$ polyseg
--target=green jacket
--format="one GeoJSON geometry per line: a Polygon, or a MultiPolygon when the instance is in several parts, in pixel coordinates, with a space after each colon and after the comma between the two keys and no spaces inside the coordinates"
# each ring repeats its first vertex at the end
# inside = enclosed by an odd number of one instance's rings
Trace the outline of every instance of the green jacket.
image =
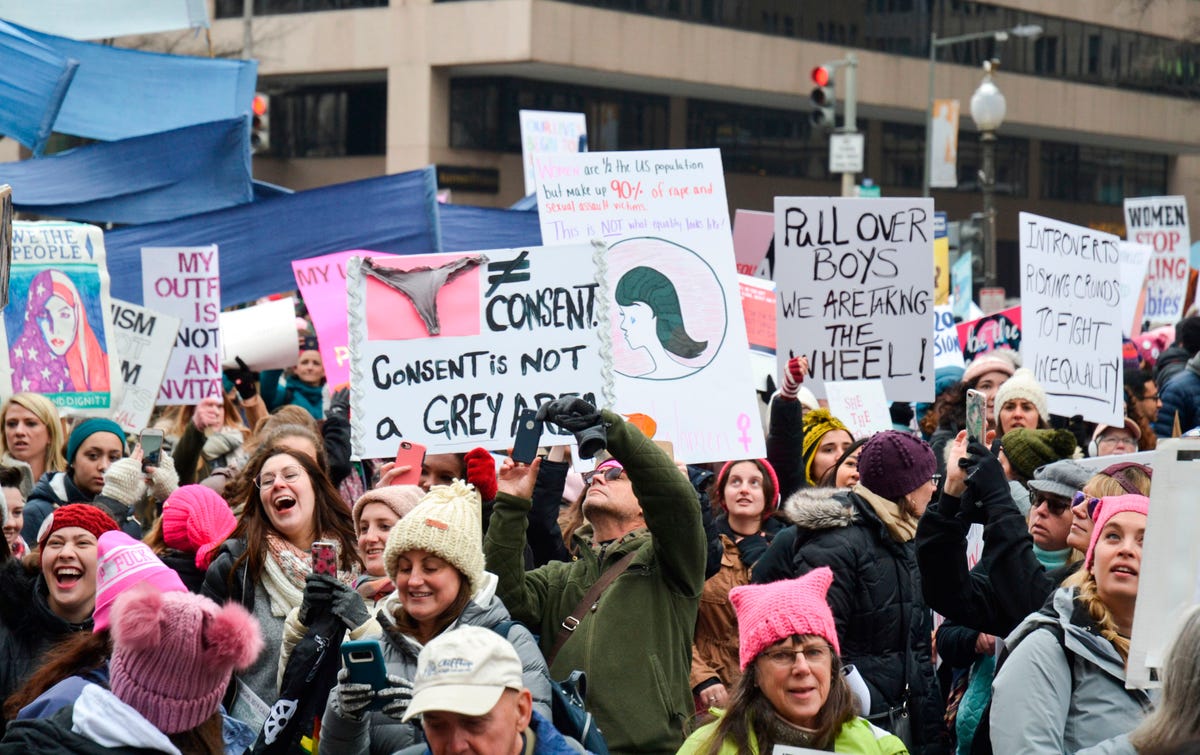
{"type": "MultiPolygon", "coordinates": [[[[833,751],[837,753],[855,753],[861,755],[906,755],[908,752],[902,740],[886,731],[873,726],[865,718],[857,717],[844,725],[835,740],[833,751]]],[[[677,755],[691,755],[707,752],[710,740],[720,722],[720,718],[704,726],[691,735],[679,751],[677,755]]],[[[733,742],[727,741],[722,744],[719,755],[758,755],[758,748],[752,731],[750,752],[739,754],[733,742]]]]}
{"type": "Polygon", "coordinates": [[[576,537],[580,555],[574,562],[554,562],[526,572],[523,557],[530,500],[498,494],[484,545],[488,570],[499,576],[498,594],[514,617],[539,633],[544,654],[553,647],[560,626],[602,572],[633,550],[639,552],[627,570],[607,588],[594,611],[586,615],[551,667],[551,677],[562,680],[575,668],[587,672],[587,707],[604,731],[611,753],[674,753],[685,739],[685,726],[695,711],[689,685],[692,640],[703,583],[707,548],[696,491],[667,455],[637,429],[609,411],[601,412],[608,427],[608,451],[623,464],[643,510],[648,529],[619,540],[605,551],[602,563],[593,549],[587,525],[576,537]]]}

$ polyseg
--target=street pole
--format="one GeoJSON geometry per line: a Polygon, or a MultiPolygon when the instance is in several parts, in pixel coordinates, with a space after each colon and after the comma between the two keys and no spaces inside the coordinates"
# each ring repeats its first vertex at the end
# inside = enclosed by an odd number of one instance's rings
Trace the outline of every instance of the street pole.
{"type": "MultiPolygon", "coordinates": [[[[857,56],[851,53],[846,55],[845,61],[846,73],[846,94],[845,98],[843,132],[849,134],[857,133],[856,116],[856,103],[857,95],[856,86],[857,56]]],[[[855,172],[842,172],[842,197],[851,197],[855,195],[855,172]]]]}
{"type": "Polygon", "coordinates": [[[936,51],[939,46],[936,32],[931,32],[929,59],[928,84],[928,93],[925,123],[925,156],[924,160],[922,197],[930,197],[931,169],[933,153],[932,144],[932,123],[934,102],[936,51]]]}
{"type": "Polygon", "coordinates": [[[249,59],[253,58],[253,41],[252,30],[253,4],[254,0],[243,0],[243,44],[242,59],[249,59]]]}
{"type": "Polygon", "coordinates": [[[994,199],[995,177],[995,146],[997,138],[994,131],[983,131],[981,135],[982,161],[981,179],[985,220],[984,273],[984,285],[990,289],[997,285],[996,232],[994,199]]]}

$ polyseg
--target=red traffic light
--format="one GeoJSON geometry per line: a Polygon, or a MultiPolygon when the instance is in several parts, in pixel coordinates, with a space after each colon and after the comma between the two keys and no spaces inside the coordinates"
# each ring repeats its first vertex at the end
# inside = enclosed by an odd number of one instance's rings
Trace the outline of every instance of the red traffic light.
{"type": "Polygon", "coordinates": [[[266,114],[269,107],[269,98],[261,94],[256,94],[252,101],[252,111],[254,115],[259,116],[266,114]]]}
{"type": "Polygon", "coordinates": [[[814,83],[819,87],[824,87],[829,84],[831,77],[830,70],[823,66],[817,66],[812,69],[811,77],[814,83]]]}

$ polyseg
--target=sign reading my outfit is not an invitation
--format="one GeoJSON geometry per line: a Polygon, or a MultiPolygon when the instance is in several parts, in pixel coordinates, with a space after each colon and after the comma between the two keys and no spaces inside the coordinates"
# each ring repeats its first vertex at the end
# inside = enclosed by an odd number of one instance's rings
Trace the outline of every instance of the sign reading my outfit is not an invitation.
{"type": "Polygon", "coordinates": [[[765,456],[743,313],[719,149],[543,155],[534,158],[539,177],[538,201],[543,243],[550,245],[600,238],[609,243],[606,257],[616,410],[647,415],[657,423],[656,440],[671,440],[676,457],[688,463],[765,456]]]}
{"type": "Polygon", "coordinates": [[[497,448],[512,445],[520,412],[565,395],[579,395],[597,406],[602,393],[605,367],[599,350],[599,292],[591,244],[575,244],[549,249],[543,247],[443,254],[351,259],[346,268],[349,317],[353,443],[356,453],[365,458],[393,457],[401,440],[422,443],[433,453],[466,451],[476,447],[497,448]]]}
{"type": "Polygon", "coordinates": [[[883,380],[888,398],[894,401],[932,401],[934,396],[933,292],[933,199],[858,199],[811,197],[775,197],[775,234],[779,359],[781,371],[789,357],[802,354],[809,357],[809,386],[818,398],[823,398],[825,381],[883,380]]]}
{"type": "Polygon", "coordinates": [[[5,372],[12,376],[3,393],[30,391],[43,394],[61,408],[80,414],[107,414],[112,405],[114,392],[119,393],[119,364],[112,341],[113,330],[103,231],[92,225],[61,222],[18,222],[13,222],[13,242],[9,306],[4,309],[3,354],[5,372]]]}
{"type": "Polygon", "coordinates": [[[213,245],[204,247],[142,247],[143,302],[147,307],[181,318],[181,326],[161,385],[157,404],[162,405],[196,405],[203,397],[223,395],[219,318],[221,306],[218,247],[213,245]]]}
{"type": "Polygon", "coordinates": [[[1123,413],[1123,372],[1121,340],[1122,321],[1119,240],[1118,236],[1027,213],[1020,213],[1020,277],[1023,327],[1021,353],[1024,365],[1030,368],[1048,396],[1050,412],[1063,416],[1081,415],[1088,421],[1120,426],[1123,413]]]}

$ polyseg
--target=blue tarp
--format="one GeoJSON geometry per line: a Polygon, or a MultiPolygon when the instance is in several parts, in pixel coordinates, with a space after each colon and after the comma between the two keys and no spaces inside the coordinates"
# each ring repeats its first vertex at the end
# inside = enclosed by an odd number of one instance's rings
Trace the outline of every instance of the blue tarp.
{"type": "Polygon", "coordinates": [[[451,252],[536,246],[542,245],[538,214],[535,210],[531,212],[447,204],[439,204],[438,209],[440,222],[443,252],[451,252]]]}
{"type": "Polygon", "coordinates": [[[15,208],[49,216],[89,222],[142,223],[158,222],[247,203],[254,199],[251,175],[248,117],[197,125],[158,134],[84,146],[46,158],[0,164],[0,183],[12,184],[15,208]]]}
{"type": "Polygon", "coordinates": [[[403,254],[441,252],[437,229],[435,169],[426,169],[304,191],[245,205],[161,223],[133,226],[104,234],[113,297],[142,303],[141,248],[149,246],[189,246],[218,244],[223,307],[254,301],[263,295],[296,289],[290,261],[351,249],[365,249],[403,254]]]}
{"type": "Polygon", "coordinates": [[[0,134],[10,136],[39,155],[59,113],[68,88],[77,69],[78,62],[43,44],[13,25],[0,21],[0,134]]]}
{"type": "Polygon", "coordinates": [[[0,17],[33,29],[75,39],[99,39],[209,26],[205,0],[36,0],[0,0],[0,17]]]}
{"type": "Polygon", "coordinates": [[[166,131],[196,124],[238,117],[250,111],[256,85],[257,61],[217,59],[150,53],[78,41],[17,27],[23,33],[67,58],[79,61],[79,68],[67,92],[53,130],[62,133],[109,141],[166,131]]]}

